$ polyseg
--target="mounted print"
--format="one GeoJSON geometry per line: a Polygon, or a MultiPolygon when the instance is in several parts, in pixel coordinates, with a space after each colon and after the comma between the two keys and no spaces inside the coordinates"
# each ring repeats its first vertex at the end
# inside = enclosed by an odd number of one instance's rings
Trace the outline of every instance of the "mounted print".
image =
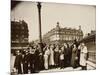
{"type": "Polygon", "coordinates": [[[61,3],[44,2],[26,1],[20,1],[12,0],[11,3],[11,58],[10,67],[11,75],[22,74],[28,74],[52,72],[61,72],[74,71],[91,70],[95,70],[96,68],[96,6],[94,5],[73,4],[61,3]]]}

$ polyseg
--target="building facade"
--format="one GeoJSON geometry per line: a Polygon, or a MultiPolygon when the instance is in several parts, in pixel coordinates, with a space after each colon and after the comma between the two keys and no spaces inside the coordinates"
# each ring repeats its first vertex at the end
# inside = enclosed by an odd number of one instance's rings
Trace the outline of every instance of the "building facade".
{"type": "Polygon", "coordinates": [[[58,21],[56,27],[51,30],[44,35],[43,38],[43,42],[47,43],[48,44],[54,44],[52,43],[57,44],[61,44],[65,42],[70,43],[68,44],[74,43],[72,42],[76,39],[81,40],[83,37],[83,33],[81,29],[81,26],[79,26],[79,29],[65,28],[61,28],[59,24],[59,23],[58,21]]]}
{"type": "Polygon", "coordinates": [[[24,20],[20,21],[11,21],[11,52],[14,52],[16,50],[21,50],[27,48],[28,42],[29,44],[28,38],[29,34],[28,25],[24,20]]]}

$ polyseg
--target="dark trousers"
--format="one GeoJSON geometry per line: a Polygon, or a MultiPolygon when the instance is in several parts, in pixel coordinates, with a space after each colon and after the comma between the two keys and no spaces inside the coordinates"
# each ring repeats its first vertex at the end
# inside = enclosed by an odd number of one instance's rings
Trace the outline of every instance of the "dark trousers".
{"type": "Polygon", "coordinates": [[[21,65],[19,65],[19,66],[15,68],[18,70],[18,74],[22,74],[21,65]]]}
{"type": "Polygon", "coordinates": [[[18,69],[18,74],[22,74],[21,68],[18,69]]]}
{"type": "Polygon", "coordinates": [[[41,62],[37,61],[34,63],[34,68],[35,72],[38,72],[39,70],[39,63],[41,62]]]}
{"type": "Polygon", "coordinates": [[[85,66],[81,66],[82,68],[82,70],[87,70],[87,67],[85,66]]]}
{"type": "Polygon", "coordinates": [[[35,73],[34,64],[30,64],[30,69],[31,73],[35,73]]]}
{"type": "Polygon", "coordinates": [[[42,54],[39,58],[39,65],[38,63],[39,67],[39,70],[43,70],[44,68],[44,62],[42,54]]]}
{"type": "Polygon", "coordinates": [[[28,64],[26,63],[24,64],[23,65],[23,72],[24,74],[28,74],[28,64]]]}

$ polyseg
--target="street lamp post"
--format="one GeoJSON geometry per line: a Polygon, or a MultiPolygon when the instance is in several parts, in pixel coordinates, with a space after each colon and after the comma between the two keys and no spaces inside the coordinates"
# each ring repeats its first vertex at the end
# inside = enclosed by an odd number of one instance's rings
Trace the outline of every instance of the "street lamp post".
{"type": "Polygon", "coordinates": [[[42,38],[41,25],[41,3],[39,1],[37,5],[38,9],[39,21],[39,42],[42,43],[42,38]]]}
{"type": "Polygon", "coordinates": [[[38,7],[38,11],[39,23],[39,42],[41,50],[42,50],[42,38],[41,25],[41,4],[42,3],[38,2],[37,7],[38,7]]]}

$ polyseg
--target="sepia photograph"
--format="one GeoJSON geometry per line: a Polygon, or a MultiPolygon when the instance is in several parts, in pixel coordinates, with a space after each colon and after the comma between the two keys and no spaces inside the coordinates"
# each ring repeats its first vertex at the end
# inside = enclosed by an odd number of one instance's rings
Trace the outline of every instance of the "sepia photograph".
{"type": "Polygon", "coordinates": [[[26,74],[42,73],[59,72],[68,72],[79,71],[96,70],[96,5],[75,4],[65,3],[45,2],[30,1],[11,0],[11,13],[10,17],[11,21],[11,43],[10,62],[10,71],[11,75],[26,74]]]}

